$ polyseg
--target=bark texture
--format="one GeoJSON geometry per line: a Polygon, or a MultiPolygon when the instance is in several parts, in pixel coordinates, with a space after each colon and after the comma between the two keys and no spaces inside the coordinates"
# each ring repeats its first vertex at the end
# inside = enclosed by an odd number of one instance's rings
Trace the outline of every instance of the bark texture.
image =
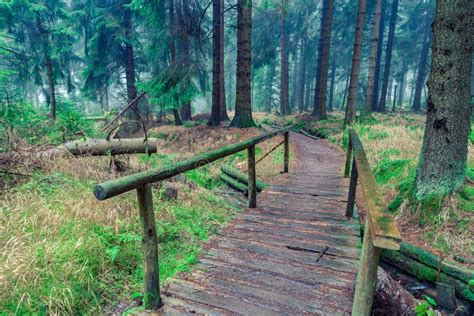
{"type": "Polygon", "coordinates": [[[390,21],[389,28],[389,32],[387,40],[387,44],[386,48],[385,57],[384,73],[381,94],[380,101],[378,107],[378,112],[385,112],[386,108],[386,100],[390,71],[392,55],[395,28],[398,11],[399,0],[393,0],[392,4],[390,21]]]}
{"type": "Polygon", "coordinates": [[[222,98],[221,75],[221,69],[222,63],[220,59],[221,57],[221,53],[220,51],[222,47],[221,44],[221,0],[213,0],[213,33],[212,37],[213,45],[213,52],[212,56],[213,60],[212,81],[212,97],[211,116],[208,125],[213,126],[219,126],[220,124],[222,98]]]}
{"type": "Polygon", "coordinates": [[[368,75],[366,92],[365,99],[365,106],[361,113],[364,115],[369,115],[372,111],[373,102],[373,98],[375,91],[375,78],[377,62],[377,57],[380,38],[380,34],[382,7],[382,0],[375,0],[375,10],[373,26],[371,44],[371,49],[369,61],[369,70],[368,75]]]}
{"type": "Polygon", "coordinates": [[[237,67],[236,90],[235,114],[231,124],[232,127],[240,127],[242,128],[255,126],[252,116],[251,99],[251,43],[252,21],[252,0],[238,0],[237,8],[238,12],[237,25],[237,67]]]}
{"type": "Polygon", "coordinates": [[[313,111],[313,116],[318,119],[323,119],[327,118],[327,90],[330,46],[331,42],[332,20],[332,14],[334,5],[333,0],[325,0],[323,3],[323,10],[321,20],[321,32],[318,51],[318,71],[316,79],[315,101],[313,111]]]}
{"type": "Polygon", "coordinates": [[[436,4],[436,15],[433,30],[432,67],[428,82],[428,93],[427,116],[423,144],[418,167],[415,186],[415,195],[418,200],[422,200],[430,196],[448,194],[460,187],[464,183],[468,145],[468,136],[470,125],[471,108],[470,103],[470,78],[472,66],[471,60],[473,51],[474,33],[474,2],[469,0],[438,0],[436,4]]]}
{"type": "Polygon", "coordinates": [[[377,271],[377,280],[374,295],[374,304],[373,311],[374,315],[391,315],[408,316],[415,315],[414,311],[417,305],[417,302],[414,296],[406,290],[396,281],[388,275],[383,268],[379,267],[377,271]]]}
{"type": "Polygon", "coordinates": [[[362,50],[362,46],[364,23],[366,14],[367,0],[359,0],[358,12],[357,17],[357,24],[356,28],[352,61],[349,89],[347,100],[347,103],[345,115],[345,124],[351,124],[355,121],[356,115],[357,92],[358,88],[358,82],[360,70],[361,56],[362,50]]]}
{"type": "Polygon", "coordinates": [[[423,43],[420,57],[419,66],[417,74],[417,78],[415,88],[413,99],[412,110],[416,112],[421,111],[421,96],[424,83],[425,85],[426,75],[426,70],[428,61],[429,49],[431,41],[431,34],[430,26],[431,14],[427,11],[425,26],[425,30],[423,39],[423,43]]]}
{"type": "MultiPolygon", "coordinates": [[[[134,51],[132,43],[133,40],[132,35],[132,16],[131,9],[127,7],[124,7],[124,14],[122,24],[126,40],[124,44],[125,46],[125,53],[124,60],[126,80],[127,96],[128,102],[130,103],[137,98],[137,90],[135,82],[135,74],[134,51]]],[[[126,125],[119,131],[118,135],[121,137],[129,136],[140,129],[141,125],[139,121],[139,108],[137,103],[131,105],[131,109],[125,113],[126,119],[132,123],[126,125]]],[[[128,0],[124,4],[128,5],[132,2],[128,0]]]]}
{"type": "Polygon", "coordinates": [[[220,106],[220,121],[229,121],[227,110],[227,106],[225,90],[225,61],[224,52],[225,48],[224,33],[224,26],[225,28],[224,21],[225,23],[224,16],[224,0],[220,0],[220,8],[221,12],[220,17],[220,46],[221,44],[220,53],[220,72],[219,76],[220,80],[220,89],[221,87],[220,97],[221,101],[220,106]]]}
{"type": "Polygon", "coordinates": [[[382,0],[382,7],[380,24],[379,33],[379,40],[377,50],[377,54],[375,74],[374,81],[374,92],[372,98],[372,110],[373,112],[378,110],[378,101],[380,86],[380,78],[381,62],[382,52],[384,37],[385,24],[386,12],[386,0],[382,0]]]}

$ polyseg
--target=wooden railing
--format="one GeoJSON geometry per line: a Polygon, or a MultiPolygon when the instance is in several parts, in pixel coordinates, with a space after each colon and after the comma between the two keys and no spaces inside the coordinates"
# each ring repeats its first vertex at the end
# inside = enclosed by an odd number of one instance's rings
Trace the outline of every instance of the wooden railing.
{"type": "Polygon", "coordinates": [[[146,309],[157,309],[160,305],[160,298],[158,268],[158,244],[152,198],[151,183],[159,182],[190,170],[198,168],[217,160],[244,150],[248,149],[248,208],[255,208],[257,204],[256,197],[257,192],[256,181],[256,171],[255,146],[264,141],[279,135],[284,135],[284,151],[283,172],[288,173],[289,157],[289,131],[292,127],[287,127],[252,138],[237,144],[222,147],[218,149],[174,164],[166,168],[146,171],[101,183],[94,188],[95,197],[99,200],[104,200],[135,189],[137,192],[138,206],[142,232],[142,249],[144,264],[144,304],[146,309]]]}
{"type": "Polygon", "coordinates": [[[359,268],[356,281],[354,300],[352,310],[352,315],[370,315],[373,300],[373,296],[375,285],[377,278],[377,269],[379,262],[380,253],[382,249],[398,250],[400,247],[400,234],[392,214],[388,212],[384,204],[382,197],[378,191],[377,185],[366,157],[361,141],[353,129],[349,129],[349,142],[345,170],[345,177],[349,176],[350,167],[352,161],[352,170],[351,174],[346,216],[352,217],[355,205],[357,182],[359,181],[362,192],[365,202],[365,221],[363,241],[359,264],[359,268]]]}

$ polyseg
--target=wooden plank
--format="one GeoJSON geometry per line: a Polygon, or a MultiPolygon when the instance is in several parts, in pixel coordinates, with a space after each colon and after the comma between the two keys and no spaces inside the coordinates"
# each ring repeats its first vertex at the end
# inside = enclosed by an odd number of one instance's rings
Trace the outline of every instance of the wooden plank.
{"type": "Polygon", "coordinates": [[[225,261],[229,263],[251,267],[260,271],[265,271],[284,276],[288,278],[297,280],[301,282],[311,283],[318,287],[325,286],[329,286],[341,289],[352,289],[353,275],[349,276],[345,273],[337,273],[328,269],[318,268],[320,269],[310,268],[307,266],[295,263],[290,265],[287,260],[273,258],[271,262],[259,257],[253,256],[246,252],[235,249],[230,251],[225,249],[212,249],[208,251],[211,256],[225,261]]]}
{"type": "Polygon", "coordinates": [[[223,278],[240,279],[244,282],[261,285],[267,289],[277,289],[283,292],[291,293],[291,296],[295,296],[302,299],[308,300],[312,300],[316,302],[324,302],[324,305],[334,310],[346,311],[350,311],[351,298],[347,296],[345,292],[341,292],[339,289],[318,287],[306,282],[301,282],[278,275],[254,270],[256,269],[238,265],[231,265],[223,261],[207,259],[203,259],[195,269],[202,271],[203,275],[214,278],[223,278]]]}
{"type": "Polygon", "coordinates": [[[273,245],[264,245],[247,241],[243,241],[236,239],[226,238],[218,240],[218,245],[227,249],[237,248],[262,255],[294,261],[298,263],[314,266],[321,267],[344,272],[355,272],[357,269],[356,263],[351,260],[345,260],[331,256],[322,257],[322,251],[317,252],[313,251],[304,250],[300,248],[295,248],[291,249],[284,246],[277,247],[273,245]]]}
{"type": "Polygon", "coordinates": [[[209,287],[204,288],[180,278],[179,282],[175,281],[169,284],[166,291],[175,297],[180,298],[230,311],[230,312],[242,314],[245,310],[250,315],[274,315],[279,311],[267,306],[262,306],[250,303],[248,301],[222,294],[222,292],[209,287]]]}

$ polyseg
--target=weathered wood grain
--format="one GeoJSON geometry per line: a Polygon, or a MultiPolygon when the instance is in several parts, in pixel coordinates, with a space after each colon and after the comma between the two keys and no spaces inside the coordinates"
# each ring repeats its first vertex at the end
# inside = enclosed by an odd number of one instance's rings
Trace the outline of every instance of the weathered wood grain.
{"type": "Polygon", "coordinates": [[[353,287],[357,270],[360,250],[360,225],[353,219],[345,216],[348,187],[348,180],[343,177],[344,154],[325,141],[309,139],[303,135],[291,133],[290,137],[292,156],[288,166],[289,173],[280,174],[258,197],[257,208],[243,210],[219,235],[212,238],[203,246],[203,255],[189,273],[182,273],[172,278],[165,287],[162,296],[163,307],[161,312],[166,315],[185,314],[190,313],[218,315],[350,315],[353,298],[353,287]]]}

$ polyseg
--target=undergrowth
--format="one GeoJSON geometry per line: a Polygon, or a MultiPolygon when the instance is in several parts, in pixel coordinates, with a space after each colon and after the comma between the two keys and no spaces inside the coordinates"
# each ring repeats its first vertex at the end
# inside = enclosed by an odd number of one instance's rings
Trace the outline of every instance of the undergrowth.
{"type": "MultiPolygon", "coordinates": [[[[100,202],[93,197],[92,188],[96,183],[113,177],[109,170],[107,157],[87,157],[76,159],[64,158],[50,162],[41,170],[33,171],[29,180],[1,194],[0,208],[0,314],[102,314],[112,311],[116,304],[141,300],[143,287],[143,273],[140,230],[134,191],[100,202]]],[[[179,272],[188,270],[197,259],[203,242],[216,233],[238,212],[237,208],[226,199],[215,193],[216,189],[226,190],[219,178],[220,163],[245,164],[247,157],[244,151],[223,160],[186,173],[173,180],[178,187],[178,199],[174,201],[162,199],[163,193],[159,184],[153,185],[154,205],[159,243],[159,256],[160,282],[164,283],[169,278],[179,272]]],[[[160,154],[119,157],[129,169],[127,174],[150,168],[161,168],[201,152],[256,135],[261,131],[255,130],[222,133],[221,129],[173,127],[163,127],[150,132],[161,135],[160,154]]],[[[276,151],[259,165],[259,176],[277,174],[281,168],[282,154],[276,151]],[[269,168],[277,164],[274,171],[269,168]]],[[[275,139],[258,146],[256,152],[258,158],[279,140],[275,139]]]]}
{"type": "MultiPolygon", "coordinates": [[[[474,258],[474,243],[472,232],[474,205],[474,132],[471,128],[466,184],[451,196],[431,197],[420,203],[413,198],[413,188],[424,129],[424,116],[415,114],[390,114],[386,115],[374,114],[370,117],[357,122],[353,125],[362,142],[375,178],[381,192],[385,198],[389,210],[397,215],[403,237],[410,241],[443,253],[447,255],[458,255],[474,258]]],[[[342,133],[343,119],[343,113],[334,113],[326,120],[311,123],[308,127],[312,134],[322,137],[346,149],[348,142],[347,133],[342,133]]]]}

